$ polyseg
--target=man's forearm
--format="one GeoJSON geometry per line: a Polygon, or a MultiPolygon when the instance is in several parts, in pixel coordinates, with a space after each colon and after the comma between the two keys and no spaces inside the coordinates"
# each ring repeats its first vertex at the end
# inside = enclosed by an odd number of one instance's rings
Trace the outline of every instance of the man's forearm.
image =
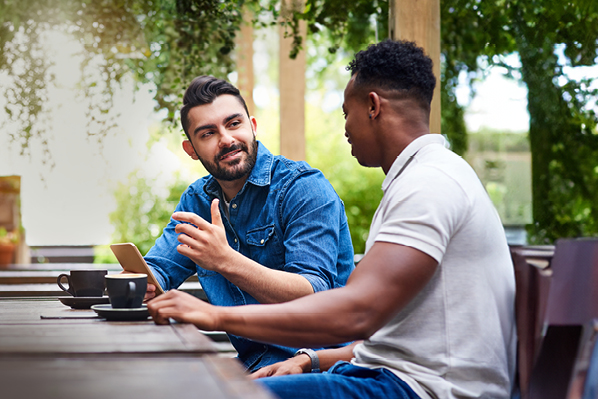
{"type": "Polygon", "coordinates": [[[221,265],[219,272],[228,280],[233,284],[251,295],[261,303],[266,304],[286,302],[313,293],[313,288],[307,279],[297,274],[271,269],[265,267],[235,251],[233,255],[226,265],[221,265]]]}
{"type": "Polygon", "coordinates": [[[353,357],[353,349],[357,344],[363,341],[356,341],[349,345],[342,347],[338,348],[321,350],[316,352],[318,356],[321,371],[327,371],[331,367],[338,361],[350,361],[353,357]]]}
{"type": "MultiPolygon", "coordinates": [[[[339,361],[350,361],[353,357],[353,348],[359,343],[364,341],[357,341],[349,345],[339,348],[319,350],[315,353],[318,357],[320,371],[324,372],[330,369],[333,365],[339,361]]],[[[296,361],[303,371],[303,373],[308,373],[311,371],[312,361],[310,356],[301,354],[292,359],[296,361]]]]}
{"type": "Polygon", "coordinates": [[[373,314],[371,306],[356,306],[351,297],[356,297],[346,287],[338,289],[325,291],[303,297],[288,303],[265,305],[252,305],[236,307],[221,307],[211,308],[208,315],[197,313],[201,319],[198,324],[193,320],[188,320],[201,327],[205,320],[213,320],[209,327],[236,335],[240,335],[258,341],[294,347],[318,347],[332,345],[367,338],[369,330],[363,329],[370,324],[370,319],[373,314]]]}
{"type": "Polygon", "coordinates": [[[216,329],[225,331],[259,341],[290,346],[325,346],[368,338],[387,322],[416,296],[430,280],[436,270],[437,262],[426,254],[416,249],[391,243],[377,242],[362,260],[349,279],[345,287],[321,292],[303,297],[287,303],[263,306],[255,305],[240,307],[212,309],[216,329]]]}

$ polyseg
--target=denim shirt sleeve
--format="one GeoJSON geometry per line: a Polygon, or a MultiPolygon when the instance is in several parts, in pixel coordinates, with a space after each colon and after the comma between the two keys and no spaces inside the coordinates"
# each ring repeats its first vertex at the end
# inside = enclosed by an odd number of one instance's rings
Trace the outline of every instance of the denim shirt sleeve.
{"type": "Polygon", "coordinates": [[[288,272],[300,274],[310,282],[315,292],[326,290],[344,285],[353,268],[353,252],[348,225],[342,201],[320,171],[312,168],[303,172],[295,179],[285,187],[279,206],[282,223],[284,227],[283,238],[285,250],[285,264],[282,269],[288,272]]]}
{"type": "MultiPolygon", "coordinates": [[[[197,267],[194,262],[187,257],[178,253],[177,248],[179,244],[178,235],[175,231],[175,226],[180,223],[171,218],[169,223],[164,229],[162,234],[156,241],[154,245],[145,256],[145,260],[152,269],[157,279],[165,291],[179,287],[186,279],[197,272],[197,267]]],[[[194,212],[197,213],[196,196],[190,193],[189,188],[182,196],[180,201],[176,208],[175,212],[182,211],[194,212]]]]}

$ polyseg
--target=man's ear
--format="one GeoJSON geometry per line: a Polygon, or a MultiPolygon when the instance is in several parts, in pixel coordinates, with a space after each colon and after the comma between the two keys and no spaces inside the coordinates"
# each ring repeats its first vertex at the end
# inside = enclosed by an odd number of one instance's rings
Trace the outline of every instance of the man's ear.
{"type": "Polygon", "coordinates": [[[378,93],[374,92],[370,92],[368,95],[368,105],[369,119],[376,119],[380,113],[381,103],[380,97],[379,97],[378,93]]]}
{"type": "Polygon", "coordinates": [[[254,138],[257,134],[257,121],[255,117],[251,116],[249,119],[251,124],[252,130],[254,134],[254,138]]]}
{"type": "Polygon", "coordinates": [[[198,157],[193,147],[193,146],[189,140],[185,140],[182,142],[182,146],[185,152],[194,160],[198,160],[198,157]]]}

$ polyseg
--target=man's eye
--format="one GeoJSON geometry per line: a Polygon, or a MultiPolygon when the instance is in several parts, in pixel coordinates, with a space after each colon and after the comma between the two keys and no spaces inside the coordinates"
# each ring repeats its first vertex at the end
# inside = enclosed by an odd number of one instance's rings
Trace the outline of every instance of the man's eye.
{"type": "Polygon", "coordinates": [[[207,131],[205,132],[200,136],[203,138],[205,138],[210,136],[214,133],[211,131],[207,131]]]}
{"type": "Polygon", "coordinates": [[[241,122],[239,121],[232,121],[230,125],[231,127],[235,127],[241,124],[241,122]]]}

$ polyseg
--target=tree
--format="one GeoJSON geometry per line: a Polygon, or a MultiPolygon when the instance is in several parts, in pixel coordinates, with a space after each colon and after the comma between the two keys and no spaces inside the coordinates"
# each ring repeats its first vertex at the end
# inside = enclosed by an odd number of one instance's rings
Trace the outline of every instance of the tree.
{"type": "Polygon", "coordinates": [[[155,240],[160,236],[164,227],[169,223],[171,215],[183,192],[188,185],[176,176],[173,183],[168,189],[168,196],[165,198],[155,191],[156,185],[153,179],[141,176],[138,170],[131,173],[126,183],[119,183],[115,191],[115,197],[117,201],[117,209],[110,214],[110,220],[115,228],[113,238],[115,242],[134,242],[144,256],[154,244],[155,240]]]}
{"type": "MultiPolygon", "coordinates": [[[[520,75],[528,87],[529,133],[532,160],[534,224],[529,229],[533,242],[550,243],[560,237],[598,235],[598,171],[595,160],[598,155],[598,142],[596,109],[591,107],[598,95],[590,79],[577,81],[566,74],[567,66],[594,65],[598,46],[598,3],[594,0],[447,0],[441,2],[442,66],[442,122],[455,151],[462,154],[467,149],[467,134],[463,120],[464,109],[456,102],[455,90],[460,73],[467,72],[470,83],[480,69],[479,60],[484,59],[488,66],[499,65],[506,67],[512,76],[520,75]],[[517,51],[521,60],[521,68],[505,65],[503,56],[517,51]],[[563,50],[559,59],[558,48],[563,50]]],[[[12,84],[0,89],[8,100],[5,110],[11,122],[21,126],[12,137],[25,151],[30,140],[44,137],[39,119],[44,108],[44,91],[50,79],[39,39],[45,29],[59,29],[72,34],[85,46],[86,61],[101,54],[103,74],[102,82],[86,80],[83,85],[86,95],[101,95],[103,107],[90,106],[89,117],[100,137],[111,127],[107,115],[112,91],[126,74],[132,73],[139,82],[154,82],[157,107],[168,109],[168,120],[174,121],[184,87],[191,77],[204,73],[223,77],[232,70],[233,60],[230,53],[243,6],[254,9],[258,25],[267,15],[269,23],[278,23],[280,16],[276,0],[6,0],[0,2],[0,71],[12,78],[12,84]]],[[[298,21],[306,20],[309,33],[328,37],[330,54],[339,51],[351,53],[387,35],[388,1],[306,0],[304,9],[294,12],[282,22],[295,37],[296,50],[306,44],[297,34],[298,21]]]]}
{"type": "Polygon", "coordinates": [[[551,242],[560,237],[572,237],[598,234],[598,169],[598,138],[596,110],[587,107],[597,92],[587,80],[578,82],[568,77],[554,50],[557,45],[563,45],[567,64],[571,66],[594,65],[598,43],[598,13],[596,7],[592,10],[591,3],[551,1],[512,2],[509,12],[513,22],[513,33],[522,64],[521,72],[528,88],[528,108],[531,120],[529,133],[532,163],[533,206],[534,224],[530,230],[538,242],[551,242]]]}
{"type": "Polygon", "coordinates": [[[233,64],[230,53],[234,46],[234,36],[241,19],[239,11],[243,1],[193,0],[26,0],[3,0],[0,4],[0,71],[8,75],[10,83],[0,89],[1,94],[8,100],[5,110],[9,122],[15,125],[11,140],[20,144],[22,152],[26,152],[31,139],[44,140],[44,131],[39,119],[43,114],[46,88],[53,78],[47,72],[49,67],[40,38],[46,30],[59,30],[73,35],[84,47],[82,69],[86,71],[81,86],[90,103],[88,113],[88,134],[96,134],[101,139],[111,128],[108,112],[112,105],[113,92],[126,74],[131,73],[139,83],[153,82],[156,87],[154,95],[158,109],[168,109],[168,119],[174,120],[175,112],[180,106],[184,87],[190,79],[201,74],[211,74],[222,78],[232,70],[233,64]],[[100,82],[92,78],[88,66],[99,55],[101,59],[100,82]]]}
{"type": "MultiPolygon", "coordinates": [[[[566,67],[595,65],[598,47],[598,5],[595,1],[525,0],[503,0],[488,2],[457,0],[443,3],[443,52],[446,61],[443,80],[443,117],[449,109],[462,112],[450,94],[455,92],[448,87],[460,71],[475,71],[477,58],[484,55],[490,66],[499,65],[507,68],[511,75],[518,74],[528,87],[528,109],[530,116],[529,136],[532,162],[533,225],[527,227],[533,243],[552,243],[560,237],[592,236],[598,234],[598,172],[597,168],[598,144],[597,117],[595,105],[598,92],[592,85],[591,78],[578,81],[567,75],[566,67]],[[517,68],[504,64],[502,56],[517,51],[521,60],[521,67],[517,68]],[[559,60],[558,49],[565,49],[559,60]]],[[[460,117],[454,118],[458,124],[460,117]]]]}

